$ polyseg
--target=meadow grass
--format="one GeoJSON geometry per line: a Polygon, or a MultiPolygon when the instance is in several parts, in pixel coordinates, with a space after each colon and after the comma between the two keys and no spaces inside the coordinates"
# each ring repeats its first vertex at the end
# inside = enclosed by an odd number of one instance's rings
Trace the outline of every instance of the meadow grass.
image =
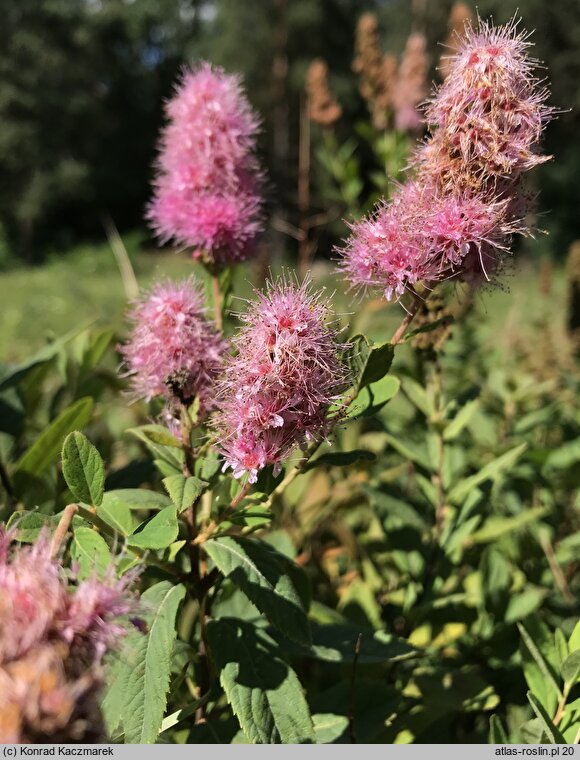
{"type": "MultiPolygon", "coordinates": [[[[111,326],[122,331],[127,299],[115,259],[107,243],[79,246],[65,255],[52,255],[43,266],[17,268],[0,274],[0,362],[10,362],[19,360],[41,347],[49,340],[73,329],[91,324],[111,326]]],[[[561,268],[554,271],[551,293],[547,295],[540,292],[537,268],[524,262],[507,281],[508,291],[496,290],[479,294],[477,307],[490,339],[502,342],[510,330],[532,329],[537,318],[546,317],[556,327],[562,325],[565,313],[566,287],[564,272],[561,268]]],[[[362,303],[367,301],[348,294],[341,278],[337,277],[332,262],[315,262],[312,275],[314,283],[325,286],[343,323],[351,319],[357,331],[366,332],[375,340],[387,340],[401,317],[400,306],[387,304],[376,298],[360,320],[362,303]]],[[[141,247],[138,236],[132,235],[125,240],[139,285],[144,288],[157,279],[177,279],[193,274],[200,279],[205,279],[204,268],[192,262],[188,254],[148,250],[141,247]]],[[[236,268],[234,292],[242,298],[251,294],[251,282],[255,281],[255,265],[250,264],[236,268]]],[[[243,302],[238,296],[231,305],[234,310],[243,310],[243,302]]],[[[271,266],[274,272],[279,272],[283,265],[278,261],[271,266]]]]}

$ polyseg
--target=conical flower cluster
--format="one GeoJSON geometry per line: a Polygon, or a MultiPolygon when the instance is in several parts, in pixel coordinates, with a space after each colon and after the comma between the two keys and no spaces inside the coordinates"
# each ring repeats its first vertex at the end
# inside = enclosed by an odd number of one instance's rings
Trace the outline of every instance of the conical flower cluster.
{"type": "Polygon", "coordinates": [[[51,558],[49,537],[43,534],[33,546],[11,548],[11,535],[0,525],[0,743],[56,741],[96,741],[102,738],[102,722],[97,698],[101,680],[101,661],[106,651],[117,646],[126,629],[121,620],[137,608],[136,600],[127,589],[136,577],[128,573],[119,581],[112,577],[103,580],[93,577],[74,585],[67,581],[57,560],[51,558]]]}
{"type": "Polygon", "coordinates": [[[352,225],[352,235],[341,252],[343,268],[354,285],[380,287],[388,300],[401,295],[420,280],[428,285],[452,277],[477,282],[489,279],[499,268],[509,249],[513,233],[525,234],[529,231],[523,221],[527,200],[519,185],[523,172],[548,159],[536,152],[542,130],[552,111],[545,104],[548,94],[533,73],[534,61],[527,56],[527,36],[517,32],[516,23],[497,28],[482,22],[477,32],[469,29],[456,56],[451,59],[449,75],[428,106],[426,116],[432,132],[414,159],[415,178],[402,187],[389,203],[381,202],[368,218],[352,225]]]}
{"type": "Polygon", "coordinates": [[[193,255],[214,269],[244,260],[254,251],[257,234],[262,230],[262,191],[263,178],[255,155],[258,120],[244,95],[239,76],[226,74],[222,69],[203,62],[198,68],[185,71],[173,97],[166,106],[168,123],[162,132],[154,197],[148,209],[148,218],[163,242],[172,240],[179,245],[193,248],[193,255]]]}
{"type": "Polygon", "coordinates": [[[225,343],[206,318],[202,296],[194,280],[190,279],[177,283],[160,283],[135,303],[129,315],[133,327],[127,342],[120,347],[135,396],[149,400],[157,396],[165,399],[171,412],[171,407],[190,403],[197,397],[200,403],[199,412],[201,417],[213,408],[215,399],[215,382],[221,366],[226,347],[225,343]]]}
{"type": "Polygon", "coordinates": [[[248,473],[249,482],[255,482],[259,471],[267,465],[273,464],[277,470],[294,448],[326,434],[330,427],[328,415],[330,405],[336,400],[345,382],[346,372],[339,357],[342,346],[338,343],[336,331],[325,322],[328,309],[321,293],[309,294],[307,282],[301,285],[280,281],[269,285],[266,293],[258,293],[248,312],[242,318],[246,324],[234,340],[236,354],[227,364],[221,389],[216,425],[225,469],[231,467],[236,478],[248,473]]]}

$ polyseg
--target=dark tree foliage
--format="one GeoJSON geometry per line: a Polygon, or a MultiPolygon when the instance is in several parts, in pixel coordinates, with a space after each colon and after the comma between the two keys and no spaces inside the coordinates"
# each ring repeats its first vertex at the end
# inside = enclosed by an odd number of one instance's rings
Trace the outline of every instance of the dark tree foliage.
{"type": "MultiPolygon", "coordinates": [[[[162,121],[162,106],[182,65],[203,57],[244,74],[250,98],[265,118],[262,149],[272,184],[272,202],[295,222],[297,163],[300,105],[306,68],[316,55],[327,59],[333,85],[349,123],[366,114],[351,69],[356,18],[366,9],[376,9],[381,20],[384,49],[400,53],[411,28],[423,28],[431,45],[433,76],[440,51],[436,42],[444,38],[451,0],[382,0],[264,0],[252,4],[231,0],[91,0],[0,0],[0,233],[14,253],[30,261],[39,260],[48,247],[64,248],[77,240],[102,234],[101,216],[109,212],[122,230],[142,225],[143,209],[148,197],[157,135],[162,121]]],[[[576,214],[580,193],[575,177],[580,160],[577,143],[580,60],[576,54],[580,41],[580,4],[575,0],[525,0],[480,0],[479,13],[505,22],[518,8],[527,28],[535,29],[536,52],[549,68],[554,103],[564,110],[545,136],[547,151],[558,151],[559,160],[540,171],[541,208],[552,211],[548,223],[553,234],[545,245],[559,253],[580,234],[576,214]]]]}

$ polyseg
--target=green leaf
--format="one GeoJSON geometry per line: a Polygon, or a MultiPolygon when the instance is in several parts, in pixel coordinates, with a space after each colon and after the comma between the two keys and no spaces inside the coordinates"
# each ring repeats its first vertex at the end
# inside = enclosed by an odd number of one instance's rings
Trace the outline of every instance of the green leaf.
{"type": "Polygon", "coordinates": [[[375,631],[371,629],[339,624],[327,624],[323,625],[312,623],[312,645],[308,651],[302,651],[302,656],[307,656],[326,662],[352,664],[355,654],[355,649],[360,635],[360,649],[357,661],[361,664],[375,664],[389,662],[395,662],[407,659],[416,655],[417,651],[404,640],[383,631],[375,631]]]}
{"type": "Polygon", "coordinates": [[[0,392],[19,384],[33,369],[52,360],[64,348],[66,344],[80,332],[83,328],[76,328],[64,336],[41,349],[37,354],[12,368],[0,378],[0,392]]]}
{"type": "Polygon", "coordinates": [[[534,718],[521,725],[519,731],[524,742],[530,744],[539,744],[543,742],[544,735],[543,726],[543,722],[536,718],[534,718]]]}
{"type": "Polygon", "coordinates": [[[73,531],[73,539],[71,549],[71,555],[73,560],[77,562],[79,567],[78,576],[81,581],[96,573],[101,578],[112,564],[112,558],[108,546],[102,536],[91,528],[79,526],[73,531]]]}
{"type": "Polygon", "coordinates": [[[180,474],[176,474],[165,478],[163,483],[179,514],[180,513],[192,506],[207,488],[209,484],[206,482],[194,476],[187,477],[180,474]]]}
{"type": "Polygon", "coordinates": [[[149,520],[141,524],[128,538],[129,545],[139,547],[145,549],[164,549],[174,542],[178,535],[179,529],[177,518],[177,511],[176,507],[172,505],[163,509],[149,520]]]}
{"type": "Polygon", "coordinates": [[[364,388],[351,403],[346,412],[347,417],[351,418],[371,416],[377,413],[381,409],[395,396],[399,389],[400,384],[398,379],[387,374],[383,379],[364,388]]]}
{"type": "Polygon", "coordinates": [[[167,701],[171,670],[171,658],[176,636],[176,618],[179,607],[185,595],[185,588],[180,585],[175,586],[166,580],[148,588],[141,597],[144,612],[143,616],[148,627],[147,635],[136,632],[129,635],[126,649],[130,667],[130,673],[125,692],[125,707],[122,720],[125,732],[126,743],[143,744],[154,743],[160,731],[167,701]]]}
{"type": "Polygon", "coordinates": [[[468,538],[468,542],[472,544],[489,543],[497,540],[506,534],[524,527],[542,518],[550,510],[542,507],[535,507],[512,517],[498,516],[493,516],[487,519],[480,529],[471,534],[468,538]]]}
{"type": "Polygon", "coordinates": [[[202,697],[183,708],[181,708],[164,718],[161,725],[160,732],[161,733],[173,727],[182,721],[195,714],[198,708],[203,705],[207,698],[202,697]]]}
{"type": "Polygon", "coordinates": [[[133,632],[123,641],[121,652],[109,655],[106,663],[104,680],[106,688],[101,700],[101,707],[107,731],[107,736],[112,739],[116,737],[117,731],[120,727],[125,707],[125,697],[127,686],[131,672],[131,667],[125,656],[126,646],[135,636],[133,632]]]}
{"type": "Polygon", "coordinates": [[[378,381],[388,373],[394,356],[394,347],[389,343],[380,344],[376,346],[369,342],[365,336],[359,334],[354,336],[349,342],[349,349],[346,361],[350,371],[353,386],[359,390],[370,384],[378,381]]]}
{"type": "Polygon", "coordinates": [[[181,448],[181,443],[165,426],[154,424],[147,424],[135,428],[131,428],[126,431],[131,433],[147,444],[153,443],[162,446],[167,446],[175,448],[181,448]]]}
{"type": "Polygon", "coordinates": [[[527,447],[527,443],[522,443],[487,464],[477,473],[459,482],[450,492],[448,496],[449,500],[456,503],[460,503],[469,495],[470,491],[486,480],[494,480],[506,470],[512,467],[527,447]]]}
{"type": "Polygon", "coordinates": [[[492,715],[490,718],[490,744],[505,744],[509,743],[505,732],[500,719],[497,715],[492,715]]]}
{"type": "Polygon", "coordinates": [[[358,385],[361,389],[380,380],[389,372],[394,356],[394,346],[387,342],[382,344],[376,345],[370,344],[370,352],[367,357],[358,385]]]}
{"type": "Polygon", "coordinates": [[[565,636],[561,629],[556,629],[554,632],[554,643],[560,665],[560,668],[563,662],[567,657],[569,653],[568,644],[565,636]]]}
{"type": "Polygon", "coordinates": [[[34,443],[22,456],[15,465],[14,482],[22,486],[26,485],[27,476],[36,477],[44,472],[57,461],[65,437],[75,429],[84,427],[90,420],[94,404],[92,398],[86,397],[77,401],[62,411],[40,435],[34,443]]]}
{"type": "Polygon", "coordinates": [[[454,322],[454,317],[449,314],[431,322],[429,322],[416,329],[412,330],[405,334],[402,342],[407,342],[418,335],[430,332],[449,325],[454,322]]]}
{"type": "Polygon", "coordinates": [[[542,702],[546,709],[552,711],[562,694],[554,673],[554,666],[552,661],[555,656],[555,651],[550,633],[545,626],[532,617],[528,619],[525,627],[522,623],[517,624],[522,640],[523,647],[520,648],[524,666],[524,674],[531,690],[542,702]],[[531,664],[527,656],[528,652],[532,659],[531,664]]]}
{"type": "Polygon", "coordinates": [[[548,739],[550,744],[566,744],[567,742],[557,727],[553,724],[551,719],[539,699],[530,691],[527,692],[527,697],[538,719],[541,723],[544,731],[548,739]]]}
{"type": "Polygon", "coordinates": [[[576,650],[580,649],[580,621],[578,621],[575,626],[570,637],[568,642],[569,646],[570,652],[576,651],[576,650]]]}
{"type": "Polygon", "coordinates": [[[58,523],[61,515],[48,515],[33,511],[26,512],[18,511],[12,514],[8,520],[6,527],[15,530],[15,540],[25,543],[32,543],[36,541],[41,531],[45,528],[54,529],[58,523]]]}
{"type": "Polygon", "coordinates": [[[389,434],[383,434],[386,443],[396,450],[401,456],[407,460],[412,461],[426,470],[430,471],[431,469],[427,456],[423,449],[413,448],[393,436],[389,434]]]}
{"type": "Polygon", "coordinates": [[[525,618],[539,608],[547,593],[546,589],[530,586],[512,596],[509,600],[505,614],[505,622],[509,624],[525,618]]]}
{"type": "Polygon", "coordinates": [[[132,533],[134,528],[133,517],[127,504],[116,496],[116,492],[112,491],[104,493],[101,504],[97,508],[97,515],[105,522],[120,534],[126,536],[132,533]]]}
{"type": "Polygon", "coordinates": [[[451,422],[446,427],[443,434],[444,441],[451,441],[458,437],[459,435],[468,424],[479,407],[479,401],[476,399],[466,403],[459,411],[451,422]]]}
{"type": "Polygon", "coordinates": [[[62,450],[62,469],[65,480],[74,498],[87,504],[97,506],[101,504],[103,498],[105,474],[103,461],[95,446],[80,431],[74,431],[67,436],[64,442],[62,450]]]}
{"type": "Polygon", "coordinates": [[[171,499],[164,494],[145,489],[137,488],[128,488],[124,489],[116,489],[106,492],[104,496],[104,501],[110,500],[111,504],[111,508],[115,504],[121,504],[130,510],[142,510],[147,511],[155,509],[160,509],[171,505],[171,499]]]}
{"type": "Polygon", "coordinates": [[[418,409],[428,418],[434,415],[435,409],[432,398],[431,399],[426,390],[418,383],[410,377],[404,377],[402,380],[402,389],[405,394],[417,409],[418,409]]]}
{"type": "Polygon", "coordinates": [[[567,442],[549,454],[544,467],[545,471],[567,469],[576,465],[580,460],[580,438],[567,442]]]}
{"type": "Polygon", "coordinates": [[[207,633],[210,651],[220,675],[220,681],[242,729],[250,742],[261,744],[290,744],[315,743],[315,737],[312,721],[300,683],[294,671],[277,655],[275,646],[266,634],[248,623],[232,618],[222,618],[208,622],[207,633]]]}
{"type": "Polygon", "coordinates": [[[363,491],[367,494],[370,504],[376,512],[379,518],[383,521],[395,519],[404,525],[408,525],[421,531],[426,530],[427,526],[425,521],[411,505],[380,490],[372,488],[368,486],[363,486],[363,491]]]}
{"type": "Polygon", "coordinates": [[[310,645],[310,630],[300,589],[295,580],[295,575],[299,569],[292,561],[263,542],[248,538],[224,536],[205,542],[204,548],[221,572],[232,580],[267,619],[286,636],[300,643],[310,645]]]}
{"type": "Polygon", "coordinates": [[[372,452],[360,449],[342,452],[331,452],[323,454],[316,459],[307,463],[302,470],[305,472],[317,466],[340,466],[342,467],[349,466],[360,461],[375,461],[376,455],[372,452]]]}
{"type": "Polygon", "coordinates": [[[164,468],[169,476],[176,471],[181,473],[184,460],[184,454],[180,442],[165,429],[161,426],[153,425],[140,426],[142,427],[128,429],[127,432],[138,438],[146,447],[154,459],[157,467],[163,471],[164,468]]]}
{"type": "Polygon", "coordinates": [[[330,744],[336,742],[345,732],[348,726],[348,718],[342,715],[330,714],[314,714],[312,718],[314,726],[314,730],[317,744],[330,744]]]}
{"type": "Polygon", "coordinates": [[[561,666],[561,673],[566,684],[571,686],[576,683],[580,674],[580,650],[576,650],[566,657],[561,666]]]}
{"type": "Polygon", "coordinates": [[[108,328],[89,336],[89,344],[84,353],[82,360],[82,368],[86,371],[97,366],[115,337],[115,331],[108,328]]]}

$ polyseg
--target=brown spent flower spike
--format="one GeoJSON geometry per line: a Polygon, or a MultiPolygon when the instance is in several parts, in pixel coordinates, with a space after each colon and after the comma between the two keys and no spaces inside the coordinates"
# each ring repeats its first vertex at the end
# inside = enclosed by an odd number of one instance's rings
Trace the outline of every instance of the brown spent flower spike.
{"type": "Polygon", "coordinates": [[[311,62],[306,75],[306,90],[308,98],[308,114],[311,121],[325,127],[331,126],[339,120],[342,114],[342,108],[330,90],[328,78],[328,64],[321,58],[316,58],[311,62]]]}
{"type": "Polygon", "coordinates": [[[424,34],[414,31],[408,38],[398,71],[398,75],[393,88],[392,100],[395,114],[395,125],[397,129],[404,131],[414,131],[422,128],[422,117],[417,109],[420,103],[427,97],[428,91],[427,79],[429,66],[429,59],[427,53],[427,41],[424,34]]]}

